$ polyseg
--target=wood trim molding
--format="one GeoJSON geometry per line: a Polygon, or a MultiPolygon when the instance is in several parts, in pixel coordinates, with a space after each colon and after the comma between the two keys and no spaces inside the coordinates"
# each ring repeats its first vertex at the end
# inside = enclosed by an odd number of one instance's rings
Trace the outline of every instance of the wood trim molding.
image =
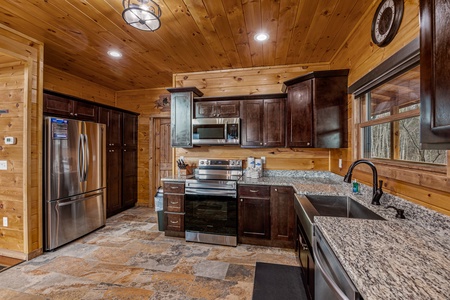
{"type": "Polygon", "coordinates": [[[413,117],[420,116],[420,109],[414,109],[416,110],[412,110],[382,118],[378,119],[371,120],[366,122],[363,122],[359,124],[361,128],[377,125],[385,123],[388,123],[401,120],[404,119],[413,117]]]}
{"type": "Polygon", "coordinates": [[[396,76],[401,72],[405,71],[414,67],[420,63],[420,51],[419,38],[416,38],[408,44],[375,68],[367,74],[361,78],[348,88],[348,93],[353,94],[357,97],[377,87],[396,76]]]}

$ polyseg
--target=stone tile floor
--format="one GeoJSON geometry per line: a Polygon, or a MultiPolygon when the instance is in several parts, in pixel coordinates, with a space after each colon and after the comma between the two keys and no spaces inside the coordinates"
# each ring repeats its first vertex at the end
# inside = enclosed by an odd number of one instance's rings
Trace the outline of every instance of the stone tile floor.
{"type": "Polygon", "coordinates": [[[53,252],[48,252],[34,259],[11,268],[0,273],[0,299],[71,299],[231,299],[251,299],[252,295],[255,265],[257,261],[299,266],[294,250],[246,245],[230,247],[187,242],[180,238],[166,237],[163,232],[158,232],[157,216],[153,209],[142,207],[135,207],[108,219],[105,227],[94,232],[53,252]]]}

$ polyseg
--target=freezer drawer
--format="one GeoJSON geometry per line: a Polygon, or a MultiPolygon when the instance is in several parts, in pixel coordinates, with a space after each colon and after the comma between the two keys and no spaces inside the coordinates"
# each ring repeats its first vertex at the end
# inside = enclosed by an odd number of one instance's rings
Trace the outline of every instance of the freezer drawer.
{"type": "Polygon", "coordinates": [[[77,197],[73,197],[62,200],[47,202],[45,210],[46,217],[45,232],[45,250],[52,250],[58,247],[76,239],[88,233],[105,225],[106,220],[104,202],[104,194],[103,189],[93,193],[80,195],[77,197]]]}

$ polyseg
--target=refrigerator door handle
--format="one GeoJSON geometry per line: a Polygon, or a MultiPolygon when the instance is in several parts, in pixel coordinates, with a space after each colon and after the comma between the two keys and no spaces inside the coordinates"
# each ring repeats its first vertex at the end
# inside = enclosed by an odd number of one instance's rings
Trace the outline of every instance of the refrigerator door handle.
{"type": "Polygon", "coordinates": [[[79,136],[78,147],[78,151],[77,149],[78,155],[78,173],[79,181],[82,182],[84,174],[83,175],[84,159],[84,143],[82,135],[79,136]]]}
{"type": "Polygon", "coordinates": [[[84,135],[85,143],[85,166],[84,177],[84,181],[88,180],[87,179],[87,175],[89,171],[90,160],[89,143],[88,137],[85,133],[84,135]]]}

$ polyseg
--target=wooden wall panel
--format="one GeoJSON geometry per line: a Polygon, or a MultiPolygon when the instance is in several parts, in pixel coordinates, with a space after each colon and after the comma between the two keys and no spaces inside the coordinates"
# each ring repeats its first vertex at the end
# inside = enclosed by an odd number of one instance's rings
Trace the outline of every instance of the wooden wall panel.
{"type": "MultiPolygon", "coordinates": [[[[192,73],[174,74],[174,83],[176,87],[183,87],[194,86],[198,88],[207,96],[243,95],[273,93],[280,93],[283,82],[292,78],[314,71],[330,69],[328,64],[315,64],[311,65],[291,65],[272,67],[267,67],[192,73]]],[[[220,146],[212,147],[205,146],[189,149],[176,148],[176,157],[183,156],[191,164],[197,164],[199,158],[230,158],[246,160],[250,156],[258,157],[265,156],[268,160],[264,168],[274,170],[328,170],[329,166],[329,150],[323,149],[271,148],[251,149],[239,148],[241,147],[220,146]]]]}
{"type": "Polygon", "coordinates": [[[150,125],[149,121],[151,115],[157,115],[161,113],[160,109],[158,108],[157,103],[161,94],[168,94],[168,91],[164,87],[159,89],[153,89],[129,91],[120,91],[116,93],[117,108],[118,107],[140,113],[138,125],[139,134],[138,135],[138,201],[137,205],[148,206],[153,206],[153,193],[150,193],[150,187],[149,178],[150,174],[149,169],[150,151],[149,147],[150,143],[150,133],[149,135],[150,125]]]}
{"type": "MultiPolygon", "coordinates": [[[[355,82],[418,36],[419,32],[419,0],[414,0],[405,1],[405,8],[402,24],[396,37],[387,47],[380,48],[372,44],[370,34],[370,29],[372,17],[376,9],[376,5],[366,12],[366,16],[362,18],[360,23],[350,35],[346,42],[331,62],[331,68],[350,68],[349,85],[355,82]]],[[[380,177],[384,182],[383,190],[413,202],[430,208],[450,216],[450,183],[448,179],[448,169],[437,172],[410,170],[403,168],[377,164],[380,177]]],[[[357,157],[353,146],[355,142],[352,135],[357,134],[354,127],[353,98],[350,94],[348,118],[349,128],[349,140],[351,144],[348,149],[330,150],[330,170],[343,176],[352,162],[357,157]],[[339,170],[338,161],[341,157],[343,161],[343,168],[339,170]]],[[[353,174],[356,179],[370,186],[373,184],[370,170],[358,167],[353,174]]]]}
{"type": "Polygon", "coordinates": [[[0,192],[0,217],[8,216],[9,227],[0,226],[0,253],[22,259],[27,259],[42,252],[42,191],[41,187],[42,175],[42,125],[42,70],[43,44],[0,24],[0,104],[2,109],[8,109],[9,113],[0,115],[0,126],[4,136],[12,136],[17,138],[17,145],[6,145],[1,141],[0,159],[8,161],[8,170],[0,172],[0,185],[3,187],[0,192]]]}
{"type": "Polygon", "coordinates": [[[45,64],[44,71],[44,89],[61,93],[107,105],[114,106],[115,104],[115,91],[79,77],[70,74],[49,66],[45,64]]]}
{"type": "Polygon", "coordinates": [[[309,65],[291,65],[271,67],[252,68],[204,72],[184,73],[174,74],[174,87],[188,87],[195,86],[204,93],[204,96],[216,96],[239,95],[274,93],[280,93],[283,82],[290,79],[313,71],[324,70],[330,70],[329,64],[313,64],[309,65]]]}

